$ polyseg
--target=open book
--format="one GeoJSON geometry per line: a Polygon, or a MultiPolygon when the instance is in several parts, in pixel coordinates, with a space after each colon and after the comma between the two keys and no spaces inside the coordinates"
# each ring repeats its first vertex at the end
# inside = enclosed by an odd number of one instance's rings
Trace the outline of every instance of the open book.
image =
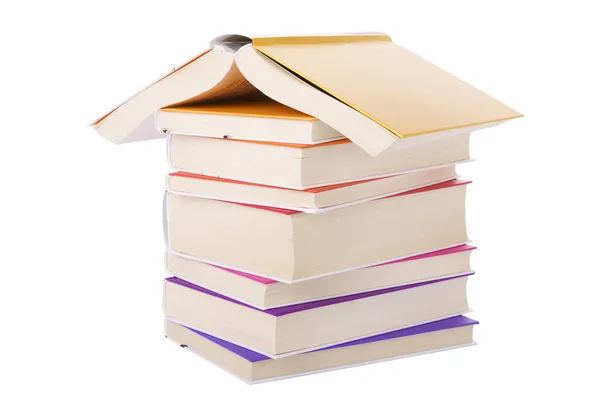
{"type": "Polygon", "coordinates": [[[461,134],[496,125],[521,114],[419,56],[392,42],[389,36],[382,34],[342,34],[328,36],[272,37],[251,38],[239,35],[222,35],[211,43],[211,48],[157,81],[93,123],[98,134],[116,143],[162,138],[165,134],[155,122],[156,111],[162,108],[231,100],[269,98],[289,107],[314,117],[344,135],[371,155],[437,139],[441,135],[461,134]]]}

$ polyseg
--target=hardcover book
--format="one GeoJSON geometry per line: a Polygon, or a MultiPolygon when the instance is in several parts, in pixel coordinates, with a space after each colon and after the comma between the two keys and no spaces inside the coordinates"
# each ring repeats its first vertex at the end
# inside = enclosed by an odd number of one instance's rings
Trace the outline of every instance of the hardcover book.
{"type": "Polygon", "coordinates": [[[369,266],[462,244],[468,241],[465,216],[465,198],[468,181],[454,180],[351,206],[316,214],[305,213],[293,210],[220,201],[166,193],[166,221],[168,249],[180,256],[289,283],[369,266]]]}
{"type": "Polygon", "coordinates": [[[164,311],[168,319],[232,342],[273,358],[286,357],[372,335],[417,325],[469,312],[466,293],[467,278],[473,273],[458,276],[340,297],[265,310],[261,310],[177,278],[168,278],[165,282],[164,311]]]}
{"type": "Polygon", "coordinates": [[[168,161],[171,168],[186,172],[260,184],[301,190],[309,188],[395,175],[438,167],[467,161],[469,157],[469,134],[455,135],[426,144],[405,149],[402,154],[388,153],[373,158],[347,139],[312,145],[219,139],[184,135],[169,135],[167,140],[168,152],[168,161]]]}
{"type": "Polygon", "coordinates": [[[209,102],[192,105],[175,107],[165,107],[158,111],[156,125],[173,134],[178,134],[210,137],[285,143],[306,144],[316,144],[345,139],[343,135],[316,118],[293,109],[266,97],[245,100],[241,99],[222,102],[209,102]]]}
{"type": "Polygon", "coordinates": [[[171,173],[167,178],[167,191],[174,194],[218,200],[288,209],[310,213],[317,213],[348,206],[452,180],[457,178],[456,170],[454,165],[449,165],[380,178],[371,179],[305,189],[291,189],[203,175],[181,172],[171,173]]]}
{"type": "Polygon", "coordinates": [[[473,327],[479,322],[463,316],[457,316],[451,318],[369,337],[286,358],[275,359],[200,331],[177,324],[170,321],[165,321],[165,333],[168,338],[197,354],[247,383],[256,383],[367,364],[473,345],[473,327]]]}

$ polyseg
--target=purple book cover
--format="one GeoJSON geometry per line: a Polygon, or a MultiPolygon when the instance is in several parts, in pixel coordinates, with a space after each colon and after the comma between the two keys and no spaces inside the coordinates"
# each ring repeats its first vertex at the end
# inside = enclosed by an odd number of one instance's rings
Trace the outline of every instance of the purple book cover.
{"type": "MultiPolygon", "coordinates": [[[[464,316],[456,316],[450,318],[390,332],[335,345],[313,351],[315,352],[370,343],[380,341],[433,332],[448,329],[458,328],[466,326],[479,324],[479,322],[464,316]]],[[[252,363],[271,359],[271,358],[243,347],[215,337],[188,327],[186,328],[203,337],[243,358],[252,363]]]]}
{"type": "Polygon", "coordinates": [[[191,283],[176,277],[167,278],[166,281],[192,289],[242,306],[254,309],[261,312],[269,314],[276,317],[312,309],[341,303],[389,293],[437,283],[469,276],[474,274],[474,272],[469,272],[462,275],[446,278],[394,287],[363,293],[348,295],[335,298],[314,301],[264,310],[259,309],[207,289],[191,283]]]}

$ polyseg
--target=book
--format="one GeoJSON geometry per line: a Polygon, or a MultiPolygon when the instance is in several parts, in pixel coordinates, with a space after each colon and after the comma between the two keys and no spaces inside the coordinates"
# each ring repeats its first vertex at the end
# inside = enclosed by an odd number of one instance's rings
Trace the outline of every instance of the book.
{"type": "Polygon", "coordinates": [[[289,283],[368,266],[467,243],[465,212],[466,185],[471,182],[454,179],[450,181],[351,206],[316,214],[305,213],[293,210],[221,201],[166,193],[165,200],[167,246],[169,250],[188,258],[289,283]]]}
{"type": "Polygon", "coordinates": [[[258,309],[175,277],[165,279],[164,304],[165,318],[223,339],[273,358],[286,357],[377,334],[430,322],[469,312],[466,291],[466,285],[469,274],[330,299],[264,310],[258,309]]]}
{"type": "Polygon", "coordinates": [[[338,140],[347,139],[342,134],[316,118],[298,111],[266,97],[264,99],[236,100],[221,102],[211,102],[185,106],[163,108],[158,111],[156,125],[173,134],[180,134],[211,137],[286,143],[309,144],[315,144],[338,140]]]}
{"type": "Polygon", "coordinates": [[[301,190],[316,187],[388,176],[455,163],[464,162],[469,159],[469,135],[456,135],[427,144],[406,149],[400,154],[389,153],[376,157],[372,157],[348,140],[344,140],[312,145],[286,144],[211,138],[183,135],[169,135],[167,157],[171,168],[180,171],[228,179],[301,190]]]}
{"type": "Polygon", "coordinates": [[[455,165],[451,165],[385,177],[318,187],[301,190],[271,186],[183,172],[171,173],[167,178],[167,191],[176,194],[219,200],[258,205],[264,205],[312,213],[322,212],[388,196],[455,179],[457,178],[455,165]]]}
{"type": "Polygon", "coordinates": [[[470,272],[470,256],[475,247],[468,245],[461,245],[446,249],[406,258],[370,267],[357,269],[335,275],[288,284],[250,274],[208,264],[182,257],[172,253],[166,253],[165,266],[168,273],[189,282],[205,288],[259,309],[267,309],[367,292],[386,288],[462,275],[470,272]]]}
{"type": "Polygon", "coordinates": [[[372,155],[433,141],[443,136],[470,132],[495,125],[522,115],[504,104],[395,43],[386,34],[344,34],[325,36],[251,38],[239,35],[225,35],[214,40],[209,49],[155,82],[94,122],[93,126],[100,135],[116,143],[120,143],[164,137],[164,132],[155,128],[154,115],[159,108],[238,99],[251,99],[268,97],[284,105],[316,118],[348,138],[372,155]],[[344,64],[343,71],[337,68],[342,59],[344,64]]]}
{"type": "Polygon", "coordinates": [[[457,316],[438,321],[373,336],[290,357],[275,359],[200,331],[177,324],[170,321],[165,321],[165,335],[180,346],[189,350],[245,382],[251,384],[292,377],[384,361],[473,345],[473,328],[478,322],[464,316],[457,316]]]}

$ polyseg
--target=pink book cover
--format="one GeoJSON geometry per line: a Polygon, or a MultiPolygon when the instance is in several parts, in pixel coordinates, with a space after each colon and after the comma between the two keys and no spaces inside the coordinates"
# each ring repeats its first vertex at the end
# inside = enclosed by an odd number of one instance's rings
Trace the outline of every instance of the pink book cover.
{"type": "MultiPolygon", "coordinates": [[[[477,248],[474,246],[464,244],[462,245],[456,246],[445,249],[406,258],[391,261],[364,268],[375,268],[379,266],[405,262],[427,258],[447,255],[467,251],[471,251],[477,248]]],[[[278,283],[278,281],[244,272],[234,270],[210,264],[213,267],[244,277],[265,285],[276,283],[278,283]]]]}

